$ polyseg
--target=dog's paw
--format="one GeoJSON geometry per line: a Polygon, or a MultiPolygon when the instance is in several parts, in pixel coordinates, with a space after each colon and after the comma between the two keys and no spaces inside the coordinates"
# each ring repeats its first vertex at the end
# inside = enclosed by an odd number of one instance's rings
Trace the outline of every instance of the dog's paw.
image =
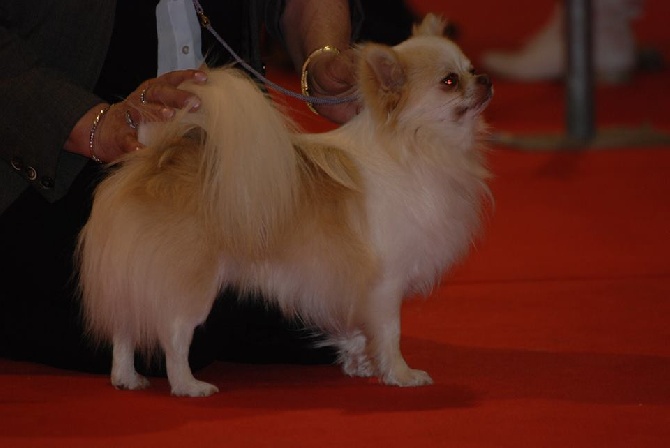
{"type": "Polygon", "coordinates": [[[415,387],[433,384],[433,380],[427,372],[415,369],[408,368],[403,370],[400,372],[392,372],[385,375],[381,379],[384,384],[403,387],[415,387]]]}
{"type": "Polygon", "coordinates": [[[211,384],[197,380],[193,380],[193,381],[175,386],[172,387],[171,394],[175,396],[198,397],[207,397],[219,391],[217,387],[211,384]]]}
{"type": "Polygon", "coordinates": [[[372,361],[367,354],[366,349],[366,338],[361,332],[357,332],[347,337],[343,337],[337,340],[336,346],[338,347],[338,363],[341,364],[342,370],[347,376],[362,377],[370,377],[375,375],[375,367],[372,361]]]}
{"type": "Polygon", "coordinates": [[[150,384],[149,380],[145,377],[136,373],[132,373],[134,374],[124,376],[112,375],[111,380],[112,385],[117,389],[122,390],[139,390],[146,389],[150,384]]]}
{"type": "Polygon", "coordinates": [[[356,355],[352,356],[349,356],[342,360],[342,369],[345,374],[349,376],[360,377],[371,377],[375,375],[374,366],[368,357],[363,355],[356,355]]]}

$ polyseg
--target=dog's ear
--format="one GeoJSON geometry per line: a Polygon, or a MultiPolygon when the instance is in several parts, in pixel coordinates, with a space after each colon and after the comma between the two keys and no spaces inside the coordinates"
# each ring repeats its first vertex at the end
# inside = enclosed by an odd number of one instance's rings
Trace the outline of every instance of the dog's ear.
{"type": "Polygon", "coordinates": [[[413,30],[413,36],[443,36],[446,25],[446,21],[441,17],[432,13],[429,13],[424,17],[423,21],[419,24],[414,25],[413,30]]]}
{"type": "Polygon", "coordinates": [[[363,50],[362,55],[362,64],[360,80],[360,86],[369,105],[377,109],[386,116],[396,108],[401,98],[403,89],[406,84],[406,74],[403,66],[396,52],[389,46],[377,44],[367,44],[363,50]]]}

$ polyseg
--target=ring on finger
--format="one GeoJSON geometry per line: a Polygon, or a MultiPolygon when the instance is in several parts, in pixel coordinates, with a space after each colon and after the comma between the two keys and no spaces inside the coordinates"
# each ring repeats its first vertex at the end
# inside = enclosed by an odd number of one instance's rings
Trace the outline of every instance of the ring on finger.
{"type": "Polygon", "coordinates": [[[137,129],[137,124],[132,117],[130,113],[130,110],[127,109],[125,112],[125,118],[126,122],[129,126],[129,127],[133,129],[137,129]]]}
{"type": "Polygon", "coordinates": [[[146,95],[148,88],[148,87],[142,90],[140,94],[140,100],[142,104],[146,104],[147,102],[146,95]]]}

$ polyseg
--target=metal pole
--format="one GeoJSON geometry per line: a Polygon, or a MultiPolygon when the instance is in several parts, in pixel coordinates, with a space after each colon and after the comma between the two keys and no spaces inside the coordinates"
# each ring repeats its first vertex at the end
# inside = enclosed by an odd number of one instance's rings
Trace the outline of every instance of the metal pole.
{"type": "Polygon", "coordinates": [[[592,52],[592,0],[565,0],[568,69],[566,81],[567,85],[567,130],[569,138],[578,142],[587,142],[595,136],[593,63],[592,52]]]}

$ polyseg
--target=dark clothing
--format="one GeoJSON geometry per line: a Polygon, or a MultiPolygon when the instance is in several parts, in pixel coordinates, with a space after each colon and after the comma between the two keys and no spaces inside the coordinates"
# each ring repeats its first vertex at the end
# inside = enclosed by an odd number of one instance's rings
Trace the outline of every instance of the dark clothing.
{"type": "MultiPolygon", "coordinates": [[[[155,11],[158,0],[122,1],[117,3],[116,13],[111,40],[102,72],[95,89],[96,93],[109,102],[115,102],[121,100],[145,80],[156,76],[157,68],[156,52],[158,46],[155,11]]],[[[282,2],[268,1],[228,0],[224,2],[216,0],[202,0],[201,3],[214,28],[236,53],[258,70],[262,70],[259,40],[263,24],[272,24],[268,29],[278,34],[282,2]]],[[[232,62],[232,58],[210,33],[202,30],[202,52],[209,66],[219,66],[232,62]]]]}
{"type": "Polygon", "coordinates": [[[86,158],[66,152],[62,149],[73,127],[84,114],[102,100],[91,92],[100,74],[111,34],[115,2],[111,0],[99,0],[95,2],[76,0],[34,0],[16,1],[2,0],[0,4],[0,214],[26,189],[31,187],[48,201],[52,202],[64,196],[68,191],[71,183],[87,162],[86,158]]]}
{"type": "MultiPolygon", "coordinates": [[[[27,188],[32,187],[51,203],[67,193],[73,180],[87,162],[86,158],[62,150],[71,130],[83,114],[101,101],[116,102],[122,100],[143,81],[156,76],[156,61],[157,45],[155,8],[158,1],[110,0],[83,1],[79,0],[27,0],[20,2],[5,0],[0,2],[0,138],[0,214],[27,188]]],[[[258,69],[262,68],[259,40],[263,23],[267,23],[267,29],[281,38],[280,16],[283,2],[270,0],[202,0],[202,4],[207,14],[220,33],[239,54],[258,69]]],[[[203,32],[203,50],[211,62],[218,65],[228,62],[229,57],[207,32],[203,32]]]]}

